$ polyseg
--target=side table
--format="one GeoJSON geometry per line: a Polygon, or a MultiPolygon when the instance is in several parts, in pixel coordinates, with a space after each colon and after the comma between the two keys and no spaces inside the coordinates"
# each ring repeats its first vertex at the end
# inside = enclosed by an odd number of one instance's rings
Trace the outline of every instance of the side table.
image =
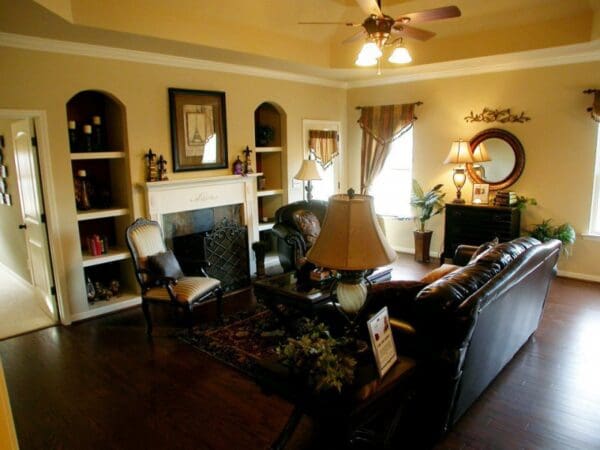
{"type": "Polygon", "coordinates": [[[413,359],[399,355],[398,361],[383,378],[379,378],[374,364],[370,362],[361,364],[356,368],[354,384],[339,394],[334,392],[322,395],[310,391],[304,384],[292,381],[288,370],[280,364],[273,361],[267,361],[261,364],[264,374],[259,381],[266,392],[274,392],[293,402],[294,408],[286,424],[270,448],[277,450],[283,449],[291,437],[304,414],[311,416],[322,430],[319,437],[325,441],[330,448],[341,448],[350,444],[366,443],[379,448],[390,448],[394,434],[401,423],[414,396],[416,363],[413,359]],[[386,425],[376,427],[377,431],[372,427],[374,421],[376,425],[386,425]]]}

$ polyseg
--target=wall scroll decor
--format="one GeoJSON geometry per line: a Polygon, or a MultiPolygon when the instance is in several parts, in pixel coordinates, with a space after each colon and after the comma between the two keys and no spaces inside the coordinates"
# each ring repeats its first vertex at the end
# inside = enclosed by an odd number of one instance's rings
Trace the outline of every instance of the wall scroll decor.
{"type": "Polygon", "coordinates": [[[582,92],[588,94],[594,94],[594,102],[592,106],[586,109],[590,112],[592,119],[597,122],[600,122],[600,89],[588,89],[582,92]]]}
{"type": "Polygon", "coordinates": [[[529,121],[531,117],[525,116],[524,111],[519,115],[513,114],[509,108],[503,109],[492,109],[485,107],[481,113],[475,115],[472,110],[469,115],[464,118],[466,122],[494,122],[507,123],[511,122],[516,123],[523,123],[529,121]]]}
{"type": "Polygon", "coordinates": [[[224,168],[228,166],[227,153],[225,92],[189,90],[184,89],[168,88],[169,98],[171,131],[174,171],[206,170],[224,168]]]}

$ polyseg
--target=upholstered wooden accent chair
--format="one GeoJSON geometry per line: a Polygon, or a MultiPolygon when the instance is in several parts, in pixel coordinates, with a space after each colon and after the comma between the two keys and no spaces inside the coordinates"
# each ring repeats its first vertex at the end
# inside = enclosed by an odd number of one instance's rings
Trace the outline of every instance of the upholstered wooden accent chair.
{"type": "Polygon", "coordinates": [[[222,320],[222,292],[220,280],[208,277],[203,269],[204,276],[192,276],[188,277],[184,275],[172,251],[166,248],[162,230],[158,222],[139,218],[126,229],[126,241],[131,253],[137,278],[142,290],[142,308],[147,324],[147,333],[151,336],[153,327],[148,303],[155,303],[167,305],[183,310],[189,328],[192,324],[192,311],[194,307],[212,298],[216,298],[219,320],[222,320]]]}

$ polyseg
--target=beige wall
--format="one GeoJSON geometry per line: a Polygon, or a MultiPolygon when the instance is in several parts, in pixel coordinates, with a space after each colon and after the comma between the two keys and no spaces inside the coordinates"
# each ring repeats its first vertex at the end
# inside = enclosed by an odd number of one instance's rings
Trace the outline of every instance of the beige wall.
{"type": "MultiPolygon", "coordinates": [[[[77,92],[88,89],[107,91],[117,97],[126,107],[131,170],[133,184],[141,183],[145,180],[144,155],[150,147],[169,161],[169,173],[172,167],[167,87],[225,91],[226,99],[229,157],[230,165],[246,145],[254,146],[253,114],[256,107],[264,101],[276,102],[285,112],[287,117],[289,201],[302,198],[301,187],[291,189],[291,178],[301,164],[302,154],[302,119],[340,120],[345,130],[346,94],[344,90],[285,81],[209,71],[179,68],[5,48],[0,48],[0,59],[7,62],[0,87],[0,108],[15,109],[43,110],[47,112],[52,168],[58,201],[60,238],[65,265],[60,274],[67,282],[66,298],[70,300],[72,314],[79,312],[85,300],[75,298],[84,293],[75,209],[69,156],[65,102],[77,92]]],[[[230,169],[169,174],[170,179],[213,176],[232,173],[230,169]]],[[[144,199],[141,190],[134,189],[134,212],[137,217],[145,213],[144,199]]]]}
{"type": "MultiPolygon", "coordinates": [[[[359,114],[354,107],[358,105],[376,105],[423,101],[423,105],[417,108],[417,117],[414,132],[414,176],[427,187],[443,182],[449,200],[453,199],[455,191],[451,179],[451,167],[442,165],[452,141],[458,138],[469,139],[481,130],[491,127],[503,128],[515,134],[521,141],[525,149],[526,161],[523,175],[512,188],[520,195],[536,198],[540,206],[527,207],[521,225],[525,227],[549,217],[557,223],[570,222],[579,234],[587,231],[591,200],[596,140],[598,124],[592,121],[585,109],[591,105],[591,97],[581,93],[585,88],[597,87],[600,62],[591,63],[443,79],[350,90],[348,97],[348,148],[352,150],[349,156],[349,184],[359,187],[360,143],[360,130],[355,124],[359,114]],[[532,120],[523,124],[498,124],[466,123],[464,117],[472,111],[479,112],[486,106],[492,108],[510,108],[517,113],[524,111],[532,120]]],[[[600,251],[600,241],[585,240],[579,235],[570,258],[560,257],[559,268],[564,271],[590,276],[600,280],[600,267],[597,262],[600,251]]],[[[412,248],[412,223],[390,220],[385,222],[389,239],[396,248],[412,248]]],[[[434,232],[432,251],[440,251],[443,240],[443,216],[437,216],[429,223],[434,232]]],[[[471,199],[472,186],[468,183],[464,189],[467,202],[471,199]]]]}
{"type": "Polygon", "coordinates": [[[22,222],[20,202],[12,141],[11,124],[12,120],[0,120],[0,135],[4,136],[5,143],[3,164],[7,167],[8,175],[6,182],[8,191],[11,195],[12,202],[12,206],[0,205],[0,263],[7,267],[20,277],[31,283],[31,277],[28,267],[26,243],[23,231],[17,228],[22,222]]]}

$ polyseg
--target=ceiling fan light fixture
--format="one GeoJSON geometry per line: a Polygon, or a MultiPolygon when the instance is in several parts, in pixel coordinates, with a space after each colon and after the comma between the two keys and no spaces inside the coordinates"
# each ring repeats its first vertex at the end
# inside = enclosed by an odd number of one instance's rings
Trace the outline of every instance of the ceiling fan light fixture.
{"type": "Polygon", "coordinates": [[[355,61],[355,65],[357,66],[366,67],[374,66],[377,64],[378,60],[376,58],[372,58],[361,56],[359,53],[359,55],[355,61]]]}
{"type": "Polygon", "coordinates": [[[397,64],[404,64],[409,63],[413,60],[407,49],[402,45],[398,45],[400,46],[395,47],[392,53],[388,59],[389,62],[397,64]]]}
{"type": "Polygon", "coordinates": [[[367,41],[363,46],[357,58],[360,59],[375,60],[382,56],[382,51],[377,45],[377,44],[371,41],[367,41]]]}

